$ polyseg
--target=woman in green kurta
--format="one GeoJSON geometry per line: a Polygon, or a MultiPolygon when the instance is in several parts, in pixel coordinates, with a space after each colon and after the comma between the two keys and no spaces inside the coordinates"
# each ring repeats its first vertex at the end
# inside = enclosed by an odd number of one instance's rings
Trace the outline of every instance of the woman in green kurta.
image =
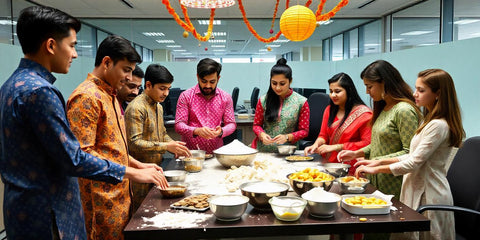
{"type": "Polygon", "coordinates": [[[309,120],[310,112],[307,99],[294,91],[290,87],[292,80],[292,70],[286,63],[284,58],[278,60],[276,65],[271,69],[270,86],[266,95],[261,97],[257,103],[253,128],[254,131],[257,136],[252,143],[252,147],[264,152],[273,152],[277,151],[275,144],[294,144],[299,140],[307,136],[309,129],[309,120]]]}
{"type": "MultiPolygon", "coordinates": [[[[416,105],[411,89],[401,76],[397,69],[387,62],[382,60],[379,60],[372,63],[362,71],[361,76],[366,87],[367,92],[374,101],[374,114],[372,120],[372,131],[371,144],[357,151],[341,151],[338,158],[342,161],[348,161],[357,158],[364,157],[367,159],[375,160],[400,156],[409,152],[410,142],[416,131],[421,113],[416,105]]],[[[392,194],[399,199],[402,182],[402,176],[395,177],[391,174],[377,174],[366,176],[377,189],[386,194],[392,194]]]]}

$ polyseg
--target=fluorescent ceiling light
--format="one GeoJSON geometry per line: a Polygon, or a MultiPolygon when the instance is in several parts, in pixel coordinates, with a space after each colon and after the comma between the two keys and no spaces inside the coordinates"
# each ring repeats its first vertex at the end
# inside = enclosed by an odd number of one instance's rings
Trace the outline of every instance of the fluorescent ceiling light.
{"type": "MultiPolygon", "coordinates": [[[[201,25],[209,25],[209,20],[198,20],[198,23],[201,25]]],[[[213,25],[221,25],[221,20],[213,20],[213,25]]]]}
{"type": "Polygon", "coordinates": [[[469,24],[472,23],[479,22],[480,20],[478,19],[462,19],[464,20],[459,20],[454,22],[454,24],[461,25],[469,24]]]}
{"type": "Polygon", "coordinates": [[[78,48],[92,48],[92,45],[77,45],[78,48]]]}
{"type": "Polygon", "coordinates": [[[166,47],[173,48],[179,48],[182,46],[180,45],[166,45],[166,47]]]}
{"type": "MultiPolygon", "coordinates": [[[[228,34],[225,32],[212,32],[212,34],[210,35],[215,36],[225,36],[228,34]]],[[[207,35],[207,32],[204,32],[204,35],[207,35]]]]}
{"type": "Polygon", "coordinates": [[[185,52],[188,50],[182,49],[175,49],[172,51],[177,52],[185,52]]]}
{"type": "Polygon", "coordinates": [[[430,46],[435,45],[437,44],[431,43],[422,43],[424,44],[419,44],[416,46],[430,46]]]}
{"type": "Polygon", "coordinates": [[[268,44],[270,45],[266,45],[266,47],[276,48],[282,46],[279,44],[268,44]]]}
{"type": "Polygon", "coordinates": [[[407,36],[411,36],[422,35],[432,33],[435,31],[409,31],[411,32],[406,32],[399,35],[407,36]]]}
{"type": "Polygon", "coordinates": [[[0,20],[0,25],[16,25],[17,23],[16,21],[6,20],[0,20]]]}
{"type": "Polygon", "coordinates": [[[227,50],[223,49],[215,49],[212,51],[217,52],[224,52],[227,50]]]}
{"type": "Polygon", "coordinates": [[[285,43],[291,41],[287,39],[278,39],[272,42],[277,43],[285,43]]]}
{"type": "Polygon", "coordinates": [[[142,34],[149,37],[160,37],[165,36],[165,34],[161,32],[143,32],[142,34]]]}
{"type": "Polygon", "coordinates": [[[327,25],[333,23],[333,20],[328,20],[326,21],[317,21],[317,24],[322,25],[327,25]]]}
{"type": "Polygon", "coordinates": [[[381,45],[377,43],[366,43],[368,44],[364,44],[364,46],[369,47],[373,47],[381,45]]]}
{"type": "Polygon", "coordinates": [[[212,48],[225,48],[225,45],[211,45],[212,48]]]}
{"type": "Polygon", "coordinates": [[[266,49],[259,49],[259,52],[265,52],[269,50],[266,49]]]}
{"type": "Polygon", "coordinates": [[[211,39],[207,41],[210,43],[226,43],[226,40],[224,39],[211,39]]]}
{"type": "MultiPolygon", "coordinates": [[[[402,38],[393,38],[391,41],[394,42],[405,40],[402,38]]],[[[387,41],[390,41],[390,40],[391,39],[387,39],[387,41]]]]}
{"type": "Polygon", "coordinates": [[[181,53],[179,54],[186,55],[194,55],[191,53],[181,53]]]}
{"type": "Polygon", "coordinates": [[[157,43],[175,43],[174,40],[159,40],[161,39],[155,41],[159,42],[157,43]]]}

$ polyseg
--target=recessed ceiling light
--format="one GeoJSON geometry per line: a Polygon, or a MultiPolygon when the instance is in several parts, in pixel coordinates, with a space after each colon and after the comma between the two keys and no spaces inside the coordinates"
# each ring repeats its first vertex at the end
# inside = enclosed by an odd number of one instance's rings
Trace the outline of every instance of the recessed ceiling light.
{"type": "Polygon", "coordinates": [[[159,40],[161,39],[155,41],[159,42],[157,43],[175,43],[174,40],[159,40]]]}
{"type": "MultiPolygon", "coordinates": [[[[390,41],[395,42],[405,40],[402,38],[394,38],[390,41]]],[[[391,40],[389,39],[387,39],[387,42],[391,40]]]]}
{"type": "Polygon", "coordinates": [[[259,49],[259,52],[265,52],[269,50],[266,49],[259,49]]]}
{"type": "Polygon", "coordinates": [[[369,47],[373,47],[381,45],[377,43],[366,43],[368,44],[364,44],[364,46],[369,47]]]}
{"type": "Polygon", "coordinates": [[[173,48],[179,48],[182,46],[180,45],[166,45],[166,47],[173,48]]]}
{"type": "Polygon", "coordinates": [[[6,20],[0,20],[0,25],[16,25],[17,23],[16,21],[6,20]]]}
{"type": "Polygon", "coordinates": [[[327,25],[333,23],[333,20],[328,20],[326,21],[317,21],[317,24],[322,25],[327,25]]]}
{"type": "Polygon", "coordinates": [[[473,23],[478,22],[480,21],[479,19],[462,19],[464,20],[459,20],[454,22],[454,24],[461,25],[473,23]]]}
{"type": "Polygon", "coordinates": [[[411,32],[406,32],[399,35],[407,36],[411,36],[422,35],[432,33],[435,31],[409,31],[411,32]]]}
{"type": "Polygon", "coordinates": [[[278,39],[272,42],[277,43],[285,43],[291,41],[287,39],[278,39]]]}
{"type": "Polygon", "coordinates": [[[185,52],[188,50],[182,49],[175,49],[172,51],[177,52],[185,52]]]}
{"type": "Polygon", "coordinates": [[[226,43],[226,40],[224,39],[211,39],[207,41],[210,43],[226,43]]]}
{"type": "Polygon", "coordinates": [[[266,47],[276,48],[282,46],[279,44],[268,44],[270,45],[266,45],[266,47]]]}
{"type": "Polygon", "coordinates": [[[227,50],[223,49],[215,49],[212,51],[217,52],[224,52],[227,50]]]}
{"type": "Polygon", "coordinates": [[[165,36],[165,34],[161,32],[143,32],[142,34],[149,37],[160,37],[165,36]]]}
{"type": "Polygon", "coordinates": [[[179,54],[186,55],[194,55],[191,53],[181,53],[179,54]]]}
{"type": "MultiPolygon", "coordinates": [[[[209,20],[198,20],[198,23],[201,25],[209,25],[209,20]]],[[[221,20],[213,20],[213,25],[221,25],[221,20]]]]}
{"type": "MultiPolygon", "coordinates": [[[[212,32],[212,34],[210,35],[215,36],[226,36],[226,32],[212,32]]],[[[207,32],[204,32],[204,35],[207,35],[207,32]]]]}
{"type": "Polygon", "coordinates": [[[416,46],[430,46],[435,45],[437,44],[431,43],[422,43],[424,44],[419,44],[416,46]]]}
{"type": "Polygon", "coordinates": [[[212,48],[225,48],[225,45],[211,45],[212,48]]]}

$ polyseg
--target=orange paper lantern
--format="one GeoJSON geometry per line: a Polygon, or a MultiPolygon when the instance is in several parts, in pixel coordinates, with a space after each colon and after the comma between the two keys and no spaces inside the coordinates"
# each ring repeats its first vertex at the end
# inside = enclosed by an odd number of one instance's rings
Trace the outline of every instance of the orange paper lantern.
{"type": "Polygon", "coordinates": [[[280,19],[280,29],[284,36],[288,39],[292,41],[302,41],[309,38],[313,33],[316,27],[316,18],[314,13],[308,8],[304,6],[299,5],[295,5],[285,10],[280,19]]]}

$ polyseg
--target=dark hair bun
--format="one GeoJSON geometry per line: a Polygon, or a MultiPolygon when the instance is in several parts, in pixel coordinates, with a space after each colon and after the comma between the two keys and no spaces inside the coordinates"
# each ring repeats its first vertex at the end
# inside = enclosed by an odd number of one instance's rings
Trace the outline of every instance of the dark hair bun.
{"type": "Polygon", "coordinates": [[[276,64],[279,65],[286,65],[287,61],[285,58],[280,58],[277,62],[276,64]]]}

